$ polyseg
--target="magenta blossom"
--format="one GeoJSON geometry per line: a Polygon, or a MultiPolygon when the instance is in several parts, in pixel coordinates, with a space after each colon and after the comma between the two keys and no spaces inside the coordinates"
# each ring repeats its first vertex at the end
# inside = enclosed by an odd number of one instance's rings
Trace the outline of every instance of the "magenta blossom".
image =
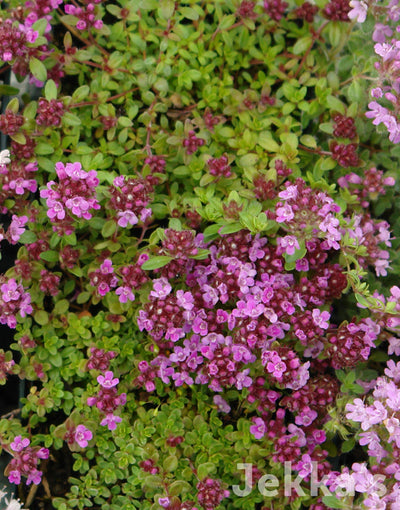
{"type": "Polygon", "coordinates": [[[98,383],[104,388],[111,388],[115,386],[119,383],[119,379],[117,378],[113,378],[113,372],[111,371],[106,371],[105,376],[99,375],[97,378],[98,383]]]}
{"type": "Polygon", "coordinates": [[[119,423],[123,420],[120,417],[112,414],[107,414],[105,418],[101,421],[100,425],[104,426],[107,425],[108,429],[111,431],[116,429],[117,423],[119,423]]]}
{"type": "Polygon", "coordinates": [[[264,436],[266,432],[266,425],[263,419],[258,417],[252,419],[254,424],[254,425],[250,426],[250,431],[254,436],[257,439],[262,439],[264,436]]]}
{"type": "Polygon", "coordinates": [[[300,249],[300,246],[296,237],[291,235],[289,235],[282,238],[279,238],[278,241],[280,248],[284,250],[288,255],[292,255],[294,254],[296,249],[300,249]]]}
{"type": "Polygon", "coordinates": [[[84,448],[88,446],[88,441],[90,441],[91,440],[93,436],[92,432],[83,425],[79,425],[76,427],[75,434],[75,440],[80,447],[84,448]]]}

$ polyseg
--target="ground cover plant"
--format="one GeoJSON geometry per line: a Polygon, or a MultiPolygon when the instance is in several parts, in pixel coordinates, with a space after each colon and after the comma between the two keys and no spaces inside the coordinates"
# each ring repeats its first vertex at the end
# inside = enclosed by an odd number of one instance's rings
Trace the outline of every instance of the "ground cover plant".
{"type": "Polygon", "coordinates": [[[145,509],[158,510],[375,508],[393,510],[400,505],[399,453],[400,403],[400,327],[398,162],[400,153],[398,2],[331,0],[198,1],[148,0],[92,1],[31,0],[7,2],[0,15],[0,57],[2,64],[0,130],[6,143],[0,155],[1,248],[4,254],[15,248],[15,262],[0,278],[0,322],[15,331],[13,344],[0,351],[0,382],[7,385],[15,375],[23,382],[20,408],[0,417],[0,446],[10,460],[5,472],[22,502],[9,504],[37,509],[145,509]],[[19,94],[24,79],[32,86],[19,94]],[[17,86],[8,84],[11,72],[17,86]]]}

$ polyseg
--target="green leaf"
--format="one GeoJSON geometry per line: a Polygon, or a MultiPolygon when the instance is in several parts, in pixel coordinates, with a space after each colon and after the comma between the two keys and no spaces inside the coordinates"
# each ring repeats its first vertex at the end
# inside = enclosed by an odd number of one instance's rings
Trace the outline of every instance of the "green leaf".
{"type": "Polygon", "coordinates": [[[49,250],[44,252],[43,251],[40,255],[40,258],[43,260],[50,262],[58,262],[59,258],[59,253],[56,251],[49,250]]]}
{"type": "Polygon", "coordinates": [[[342,114],[343,116],[345,113],[345,107],[344,103],[334,96],[330,95],[328,95],[326,99],[327,105],[331,110],[336,111],[342,114]]]}
{"type": "Polygon", "coordinates": [[[172,260],[173,260],[173,257],[167,256],[155,256],[144,262],[141,267],[144,270],[152,270],[157,269],[163,267],[167,264],[172,260]]]}
{"type": "Polygon", "coordinates": [[[36,322],[40,325],[44,326],[44,325],[48,324],[49,320],[49,316],[47,312],[43,310],[39,310],[34,313],[34,318],[36,322]]]}
{"type": "Polygon", "coordinates": [[[304,146],[312,148],[316,148],[318,146],[314,137],[310,135],[304,135],[300,137],[300,141],[304,146]]]}
{"type": "Polygon", "coordinates": [[[50,101],[57,98],[57,87],[55,83],[52,79],[51,79],[46,82],[46,83],[44,91],[44,95],[47,100],[50,101]]]}
{"type": "Polygon", "coordinates": [[[34,57],[31,57],[29,61],[29,68],[31,73],[37,80],[41,82],[45,82],[47,78],[47,70],[43,62],[38,59],[34,57]]]}
{"type": "Polygon", "coordinates": [[[121,126],[126,127],[130,127],[132,126],[132,122],[129,118],[124,116],[120,116],[118,119],[118,122],[121,126]]]}
{"type": "Polygon", "coordinates": [[[23,133],[19,132],[13,135],[10,135],[10,138],[17,143],[21,145],[25,145],[26,143],[26,139],[23,133]]]}
{"type": "Polygon", "coordinates": [[[352,103],[356,103],[361,102],[364,100],[365,96],[365,91],[362,87],[360,83],[360,80],[354,79],[353,81],[348,88],[347,93],[347,95],[349,99],[352,103]]]}
{"type": "Polygon", "coordinates": [[[188,7],[180,7],[179,12],[183,17],[192,20],[197,20],[199,19],[199,15],[195,9],[188,7]]]}
{"type": "Polygon", "coordinates": [[[115,221],[113,220],[108,220],[103,226],[101,231],[102,235],[102,236],[106,238],[111,236],[115,233],[117,225],[115,221]]]}
{"type": "Polygon", "coordinates": [[[77,297],[77,303],[80,304],[86,303],[90,298],[91,297],[91,293],[86,291],[85,292],[81,292],[77,297]]]}
{"type": "Polygon", "coordinates": [[[90,89],[88,85],[82,85],[75,90],[72,95],[72,100],[76,102],[79,102],[85,99],[87,99],[90,91],[90,89]]]}
{"type": "Polygon", "coordinates": [[[297,40],[297,41],[293,47],[292,53],[295,55],[299,55],[304,52],[311,46],[313,41],[311,36],[305,36],[301,38],[297,40]]]}
{"type": "Polygon", "coordinates": [[[367,298],[363,295],[359,293],[356,293],[355,296],[358,303],[364,307],[367,308],[371,305],[370,304],[367,298]]]}
{"type": "Polygon", "coordinates": [[[54,148],[50,145],[46,143],[38,143],[35,148],[35,153],[38,155],[46,155],[53,154],[54,152],[54,148]]]}
{"type": "Polygon", "coordinates": [[[81,125],[81,121],[79,117],[74,114],[73,114],[70,112],[65,112],[62,118],[63,123],[67,126],[77,126],[81,125]]]}
{"type": "Polygon", "coordinates": [[[66,299],[62,299],[56,303],[54,309],[54,313],[59,314],[63,314],[67,312],[69,308],[70,304],[68,300],[66,299]]]}
{"type": "Polygon", "coordinates": [[[343,442],[341,449],[342,453],[347,453],[351,451],[354,447],[356,443],[354,437],[351,438],[343,442]]]}
{"type": "Polygon", "coordinates": [[[347,509],[350,507],[349,506],[348,502],[343,501],[339,500],[336,496],[332,495],[328,495],[330,496],[323,496],[322,500],[323,502],[328,508],[333,509],[347,509]]]}
{"type": "Polygon", "coordinates": [[[242,230],[243,227],[241,223],[240,222],[236,222],[223,226],[219,231],[221,235],[223,235],[233,233],[235,233],[241,230],[242,230]]]}
{"type": "Polygon", "coordinates": [[[178,459],[175,455],[171,455],[167,457],[166,457],[163,463],[163,467],[166,472],[171,472],[175,471],[178,466],[178,459]]]}
{"type": "Polygon", "coordinates": [[[63,238],[66,242],[67,243],[73,246],[75,246],[77,243],[76,235],[73,231],[73,233],[68,235],[63,238]]]}
{"type": "Polygon", "coordinates": [[[47,19],[43,18],[39,18],[32,26],[31,29],[39,32],[39,35],[44,35],[45,32],[47,27],[48,27],[48,23],[47,19]]]}
{"type": "Polygon", "coordinates": [[[208,475],[216,470],[216,467],[214,463],[210,462],[206,462],[198,466],[197,470],[197,474],[199,479],[202,480],[208,476],[208,475]]]}
{"type": "Polygon", "coordinates": [[[277,142],[273,139],[272,134],[269,132],[263,132],[259,134],[258,142],[256,143],[262,147],[269,152],[278,153],[280,149],[280,147],[277,142]]]}
{"type": "Polygon", "coordinates": [[[29,244],[33,243],[37,241],[37,237],[35,233],[31,231],[27,230],[25,230],[25,231],[21,236],[19,240],[20,243],[23,244],[29,244]]]}
{"type": "Polygon", "coordinates": [[[0,95],[3,96],[11,96],[16,95],[19,93],[19,89],[11,86],[9,85],[2,84],[1,86],[0,84],[0,95]]]}
{"type": "Polygon", "coordinates": [[[111,13],[113,15],[118,18],[121,18],[121,9],[119,6],[115,5],[106,5],[106,7],[107,11],[111,13]]]}
{"type": "Polygon", "coordinates": [[[239,161],[240,165],[244,168],[255,165],[259,159],[259,157],[257,154],[253,153],[250,153],[240,157],[239,161]]]}
{"type": "Polygon", "coordinates": [[[322,160],[321,164],[321,168],[323,171],[327,171],[333,169],[337,164],[335,160],[330,157],[327,158],[322,160]]]}
{"type": "Polygon", "coordinates": [[[18,98],[12,98],[8,103],[6,107],[6,111],[10,111],[13,113],[18,113],[19,107],[19,102],[18,98]]]}
{"type": "Polygon", "coordinates": [[[158,15],[163,19],[168,20],[173,16],[175,9],[175,4],[174,0],[161,0],[159,6],[158,11],[158,15]]]}
{"type": "Polygon", "coordinates": [[[327,123],[322,123],[319,125],[319,129],[324,132],[329,134],[333,134],[333,124],[330,122],[325,122],[327,123]]]}
{"type": "Polygon", "coordinates": [[[298,146],[298,137],[293,133],[281,133],[280,138],[281,142],[288,145],[292,150],[296,150],[298,146]]]}
{"type": "Polygon", "coordinates": [[[232,14],[230,15],[224,15],[221,20],[219,24],[219,28],[220,30],[224,30],[230,27],[234,24],[236,20],[236,16],[232,14]]]}
{"type": "Polygon", "coordinates": [[[58,368],[62,366],[62,358],[60,353],[58,351],[55,355],[51,355],[50,357],[50,361],[52,365],[58,368]]]}
{"type": "Polygon", "coordinates": [[[210,251],[206,249],[198,249],[198,253],[196,255],[192,255],[188,257],[195,260],[203,260],[207,258],[210,253],[210,251]]]}
{"type": "Polygon", "coordinates": [[[178,231],[182,231],[182,225],[181,221],[177,218],[171,218],[169,221],[168,228],[171,229],[178,231]]]}

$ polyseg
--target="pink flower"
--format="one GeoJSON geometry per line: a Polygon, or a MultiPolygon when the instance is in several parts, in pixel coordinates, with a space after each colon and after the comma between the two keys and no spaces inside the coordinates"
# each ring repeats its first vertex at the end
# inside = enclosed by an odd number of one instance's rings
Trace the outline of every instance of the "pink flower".
{"type": "Polygon", "coordinates": [[[374,29],[374,31],[372,37],[373,41],[379,43],[383,43],[386,41],[386,37],[390,37],[391,36],[393,32],[391,28],[387,25],[385,25],[381,23],[376,23],[374,29]]]}
{"type": "Polygon", "coordinates": [[[257,417],[252,419],[254,424],[254,425],[250,426],[250,431],[254,436],[257,439],[262,439],[264,436],[266,432],[266,427],[265,423],[262,419],[262,418],[257,417]]]}
{"type": "Polygon", "coordinates": [[[171,292],[172,288],[170,284],[166,278],[163,277],[158,279],[153,280],[153,289],[150,293],[150,297],[159,298],[163,299],[164,298],[171,292]]]}
{"type": "Polygon", "coordinates": [[[23,216],[19,217],[13,214],[12,220],[7,232],[7,236],[11,244],[16,244],[19,240],[22,235],[25,231],[25,225],[28,221],[28,216],[23,216]]]}
{"type": "Polygon", "coordinates": [[[313,462],[309,454],[303,454],[301,460],[297,463],[295,467],[298,472],[299,470],[299,474],[301,478],[305,478],[312,473],[313,469],[313,462]]]}
{"type": "Polygon", "coordinates": [[[321,312],[319,309],[314,309],[312,312],[313,320],[314,324],[323,329],[328,329],[329,327],[329,323],[328,321],[330,317],[330,313],[326,311],[321,312]]]}
{"type": "Polygon", "coordinates": [[[170,503],[170,499],[167,497],[160,497],[158,500],[158,504],[164,508],[169,508],[170,503]]]}
{"type": "Polygon", "coordinates": [[[21,476],[19,471],[18,470],[14,470],[9,473],[8,479],[10,483],[15,483],[13,484],[19,485],[21,481],[21,476]]]}
{"type": "Polygon", "coordinates": [[[278,194],[279,197],[287,200],[292,199],[296,199],[298,194],[298,191],[297,186],[292,185],[288,185],[286,189],[278,194]]]}
{"type": "Polygon", "coordinates": [[[30,442],[31,441],[27,438],[22,439],[22,435],[19,435],[14,438],[14,440],[10,445],[11,449],[15,452],[20,452],[25,448],[29,446],[30,442]]]}
{"type": "Polygon", "coordinates": [[[272,374],[276,379],[281,379],[283,374],[287,369],[286,364],[282,360],[276,351],[271,351],[266,353],[265,357],[267,361],[265,366],[268,372],[272,374]]]}
{"type": "Polygon", "coordinates": [[[17,300],[21,297],[21,293],[19,291],[20,289],[15,280],[15,279],[11,278],[7,283],[1,285],[2,298],[4,302],[8,303],[8,302],[17,300]]]}
{"type": "Polygon", "coordinates": [[[115,386],[119,383],[119,379],[117,378],[113,378],[113,372],[111,371],[106,371],[104,376],[100,375],[97,377],[97,381],[102,387],[107,388],[111,388],[115,386]]]}
{"type": "Polygon", "coordinates": [[[88,446],[88,441],[90,441],[91,440],[93,436],[92,432],[83,425],[79,425],[76,427],[75,434],[75,440],[80,447],[84,448],[88,446]]]}
{"type": "Polygon", "coordinates": [[[119,287],[115,292],[119,297],[119,301],[122,303],[126,303],[129,298],[130,302],[135,300],[135,296],[131,289],[126,286],[122,286],[124,287],[119,287]]]}
{"type": "Polygon", "coordinates": [[[120,417],[112,414],[107,414],[107,416],[101,421],[100,425],[104,426],[107,425],[108,429],[111,430],[115,430],[118,422],[119,424],[122,420],[120,417]]]}
{"type": "Polygon", "coordinates": [[[303,258],[296,261],[296,266],[295,266],[297,271],[308,271],[309,269],[309,263],[307,259],[305,258],[303,258]]]}
{"type": "Polygon", "coordinates": [[[296,237],[291,235],[289,235],[282,238],[279,238],[278,241],[279,244],[281,249],[285,249],[287,255],[294,255],[296,249],[300,249],[300,247],[298,241],[296,237]]]}
{"type": "Polygon", "coordinates": [[[122,212],[118,212],[117,216],[119,217],[118,224],[120,226],[125,228],[129,225],[132,226],[138,223],[138,219],[135,213],[129,210],[127,210],[122,212]]]}
{"type": "Polygon", "coordinates": [[[298,425],[302,425],[306,427],[307,427],[317,418],[318,414],[316,411],[311,409],[307,406],[301,410],[299,415],[297,415],[295,419],[295,423],[298,425]]]}
{"type": "Polygon", "coordinates": [[[219,395],[216,395],[213,397],[213,401],[214,403],[217,407],[219,412],[228,413],[231,411],[231,408],[224,398],[223,400],[223,398],[219,395]]]}
{"type": "Polygon", "coordinates": [[[351,0],[349,3],[350,7],[352,7],[352,10],[348,13],[348,17],[353,20],[355,19],[357,22],[362,23],[366,20],[368,6],[366,2],[362,0],[361,1],[357,0],[351,0]]]}
{"type": "Polygon", "coordinates": [[[289,221],[294,218],[294,213],[290,205],[288,204],[283,205],[285,206],[279,207],[277,208],[276,213],[277,213],[276,220],[278,223],[285,222],[289,221]]]}

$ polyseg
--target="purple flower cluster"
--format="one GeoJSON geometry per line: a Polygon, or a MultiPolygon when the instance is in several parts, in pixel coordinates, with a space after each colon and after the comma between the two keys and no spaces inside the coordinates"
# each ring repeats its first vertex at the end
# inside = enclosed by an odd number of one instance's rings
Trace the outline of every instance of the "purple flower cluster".
{"type": "MultiPolygon", "coordinates": [[[[154,280],[148,303],[140,310],[137,321],[140,329],[147,330],[161,351],[150,363],[144,361],[139,363],[139,374],[135,382],[149,391],[155,390],[154,380],[159,377],[166,385],[172,379],[177,387],[186,384],[204,384],[217,393],[235,385],[236,389],[250,388],[254,382],[251,375],[257,359],[262,362],[269,385],[296,390],[302,388],[309,378],[310,361],[303,362],[292,346],[298,339],[303,345],[302,354],[313,359],[323,353],[332,365],[339,363],[333,344],[332,330],[341,339],[341,326],[333,330],[329,323],[330,313],[322,308],[346,286],[346,280],[337,265],[324,263],[328,254],[323,242],[308,242],[309,251],[298,265],[298,271],[311,271],[311,278],[304,277],[297,283],[293,274],[284,271],[284,262],[277,249],[269,246],[265,238],[238,233],[232,236],[224,236],[219,243],[208,247],[211,253],[207,261],[194,261],[186,274],[187,288],[174,291],[170,282],[164,277],[154,280]],[[279,344],[284,339],[289,340],[289,345],[279,344]],[[226,256],[225,251],[228,246],[231,256],[226,256]]],[[[360,326],[354,325],[353,335],[360,334],[362,355],[373,346],[374,335],[364,323],[362,333],[358,333],[360,326]]],[[[359,340],[349,341],[350,332],[340,349],[343,365],[359,340]]],[[[329,220],[329,212],[324,220],[316,213],[318,223],[329,220]]]]}
{"type": "MultiPolygon", "coordinates": [[[[316,238],[321,238],[324,240],[322,244],[323,248],[328,250],[332,248],[338,250],[340,247],[339,242],[342,236],[338,228],[339,222],[335,215],[341,210],[326,193],[320,191],[306,186],[305,182],[301,179],[296,179],[295,183],[285,182],[286,189],[282,191],[278,195],[282,200],[276,204],[276,212],[268,215],[281,224],[283,228],[298,239],[303,239],[308,240],[316,238]]],[[[289,253],[293,253],[293,248],[296,248],[296,241],[291,237],[284,242],[283,247],[287,248],[289,245],[289,253]]]]}
{"type": "Polygon", "coordinates": [[[27,438],[22,439],[20,435],[15,437],[13,442],[10,445],[9,453],[13,456],[13,458],[6,468],[5,473],[11,483],[20,484],[22,475],[27,478],[26,484],[28,485],[32,483],[39,485],[41,481],[42,472],[38,470],[38,464],[41,459],[47,459],[49,456],[49,451],[47,448],[33,447],[30,446],[30,440],[27,438]]]}
{"type": "MultiPolygon", "coordinates": [[[[25,2],[25,6],[28,10],[28,14],[26,15],[25,22],[25,26],[32,26],[39,19],[44,18],[50,20],[52,11],[58,8],[63,2],[63,0],[29,0],[25,2]]],[[[50,30],[50,25],[47,29],[50,30]]]]}
{"type": "Polygon", "coordinates": [[[114,179],[113,186],[109,188],[110,198],[109,205],[110,209],[117,212],[118,222],[118,226],[125,227],[132,226],[138,223],[139,221],[144,222],[151,216],[152,212],[150,208],[146,207],[150,200],[150,195],[152,188],[149,182],[141,178],[133,179],[127,179],[123,176],[119,176],[114,179]]]}
{"type": "Polygon", "coordinates": [[[339,21],[348,22],[350,21],[349,17],[350,7],[349,0],[331,0],[324,8],[322,11],[323,15],[328,19],[334,21],[339,21]]]}
{"type": "Polygon", "coordinates": [[[379,170],[375,166],[369,169],[364,171],[364,175],[362,177],[353,172],[339,178],[337,183],[343,188],[349,189],[352,195],[357,196],[362,206],[366,208],[370,204],[369,200],[376,200],[378,197],[386,194],[386,187],[390,186],[394,186],[396,180],[392,177],[385,177],[383,171],[379,170]]]}
{"type": "Polygon", "coordinates": [[[205,510],[214,510],[221,502],[225,498],[229,497],[230,493],[228,490],[222,488],[222,484],[220,480],[206,478],[198,483],[197,486],[198,493],[197,497],[200,504],[205,510]]]}
{"type": "Polygon", "coordinates": [[[383,244],[389,248],[391,245],[390,225],[385,221],[372,220],[369,214],[363,215],[354,215],[350,221],[351,227],[346,229],[348,237],[354,240],[355,245],[363,246],[366,250],[366,256],[360,257],[359,262],[363,267],[374,266],[377,276],[386,276],[389,265],[389,252],[381,248],[380,245],[383,244]]]}
{"type": "Polygon", "coordinates": [[[148,259],[148,255],[143,254],[138,257],[137,263],[124,266],[119,269],[120,278],[115,274],[111,259],[105,259],[99,269],[89,272],[90,285],[96,288],[97,294],[102,297],[115,288],[115,292],[119,299],[120,303],[126,303],[135,299],[134,289],[140,288],[148,279],[147,274],[141,269],[141,265],[148,259]]]}
{"type": "Polygon", "coordinates": [[[363,505],[367,508],[383,510],[400,506],[400,466],[399,462],[400,442],[400,363],[389,360],[383,376],[377,378],[372,384],[374,388],[371,396],[366,399],[356,398],[353,402],[346,405],[347,419],[360,423],[362,432],[358,434],[359,444],[367,446],[370,461],[369,466],[365,463],[354,463],[351,469],[345,468],[336,477],[330,490],[337,490],[354,491],[361,494],[363,505]]]}
{"type": "Polygon", "coordinates": [[[97,14],[95,4],[99,4],[101,0],[84,0],[86,5],[83,8],[73,4],[65,4],[64,8],[67,15],[68,14],[74,16],[78,19],[76,23],[76,28],[80,30],[86,30],[92,28],[97,29],[101,29],[103,25],[103,21],[99,19],[96,19],[97,14]]]}
{"type": "Polygon", "coordinates": [[[289,4],[286,2],[282,0],[264,0],[263,4],[266,12],[273,20],[278,21],[283,17],[285,11],[289,4]]]}
{"type": "Polygon", "coordinates": [[[87,364],[87,368],[90,370],[98,370],[102,372],[106,372],[109,368],[110,360],[116,357],[117,353],[113,351],[104,351],[103,349],[99,349],[93,346],[90,350],[90,355],[87,364]]]}
{"type": "Polygon", "coordinates": [[[210,174],[219,177],[230,177],[232,174],[227,155],[223,155],[218,158],[210,158],[207,163],[209,168],[210,174]]]}
{"type": "Polygon", "coordinates": [[[118,385],[119,379],[114,377],[113,372],[108,370],[104,375],[98,375],[97,380],[101,387],[98,393],[95,397],[89,397],[86,403],[90,406],[96,406],[105,416],[99,425],[107,426],[109,430],[115,430],[118,423],[119,423],[123,420],[114,412],[121,406],[125,405],[126,401],[126,393],[118,394],[116,386],[118,385]]]}
{"type": "Polygon", "coordinates": [[[183,141],[183,145],[185,148],[186,154],[190,155],[196,152],[198,148],[204,145],[205,144],[205,140],[196,136],[195,131],[192,130],[188,132],[188,136],[183,141]]]}
{"type": "Polygon", "coordinates": [[[90,285],[96,288],[97,293],[102,297],[106,295],[111,289],[116,287],[118,283],[118,278],[114,274],[114,270],[111,259],[105,259],[100,268],[93,271],[89,273],[90,285]]]}
{"type": "Polygon", "coordinates": [[[29,293],[24,291],[22,285],[18,283],[12,278],[0,285],[1,294],[0,299],[0,324],[6,324],[11,328],[15,328],[17,324],[17,316],[18,312],[22,317],[32,313],[33,309],[31,305],[31,297],[29,293]]]}
{"type": "Polygon", "coordinates": [[[64,112],[65,108],[62,102],[55,99],[49,101],[44,98],[40,98],[39,101],[36,119],[36,123],[40,126],[48,127],[51,126],[56,126],[60,125],[64,112]]]}
{"type": "MultiPolygon", "coordinates": [[[[21,200],[27,198],[30,192],[35,193],[37,189],[37,184],[36,180],[30,178],[30,174],[37,171],[38,167],[36,162],[23,163],[18,157],[10,161],[9,151],[2,151],[2,153],[7,153],[9,156],[1,158],[0,163],[0,213],[5,214],[8,210],[4,203],[7,199],[16,196],[20,199],[21,207],[27,200],[21,200]]],[[[19,155],[23,158],[24,155],[19,155]]]]}
{"type": "Polygon", "coordinates": [[[47,215],[54,223],[53,229],[69,233],[73,232],[72,221],[74,217],[88,219],[92,217],[92,210],[96,210],[101,209],[96,197],[96,188],[100,182],[97,177],[97,173],[94,169],[87,172],[83,170],[80,162],[63,164],[62,162],[58,162],[55,166],[59,182],[51,181],[47,183],[47,189],[40,190],[40,196],[46,199],[46,204],[48,208],[47,215]]]}
{"type": "MultiPolygon", "coordinates": [[[[372,123],[377,126],[383,124],[389,133],[389,138],[392,143],[400,143],[400,122],[398,113],[400,104],[400,79],[398,74],[398,70],[400,61],[400,40],[398,39],[399,27],[394,32],[390,25],[396,24],[400,18],[400,9],[396,0],[391,0],[387,6],[376,8],[378,16],[383,11],[385,15],[382,23],[376,23],[372,38],[376,43],[374,48],[377,59],[375,63],[375,67],[378,72],[378,78],[376,86],[373,87],[370,92],[373,99],[368,105],[369,111],[365,114],[367,118],[372,119],[372,123]]],[[[363,21],[365,18],[362,13],[362,5],[366,2],[358,2],[355,6],[354,16],[358,16],[358,21],[363,21]]]]}
{"type": "Polygon", "coordinates": [[[17,59],[23,61],[27,58],[30,44],[34,43],[38,36],[38,32],[17,23],[13,23],[11,19],[6,19],[0,21],[0,44],[1,50],[0,57],[3,62],[10,62],[15,63],[17,59]]]}

